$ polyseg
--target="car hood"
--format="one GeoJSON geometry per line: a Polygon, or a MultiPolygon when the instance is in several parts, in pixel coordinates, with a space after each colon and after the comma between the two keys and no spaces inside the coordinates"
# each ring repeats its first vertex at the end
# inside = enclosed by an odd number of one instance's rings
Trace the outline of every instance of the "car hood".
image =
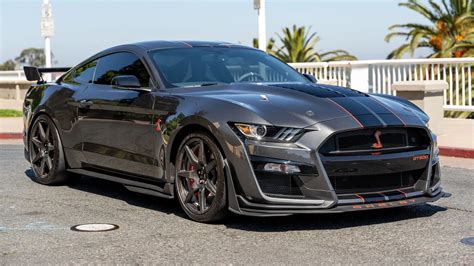
{"type": "Polygon", "coordinates": [[[428,121],[428,117],[419,109],[405,100],[395,97],[386,98],[382,95],[373,95],[362,93],[358,91],[342,87],[318,84],[284,83],[274,83],[270,84],[241,84],[219,85],[204,87],[179,89],[185,94],[190,96],[211,98],[218,101],[223,101],[237,105],[255,113],[271,124],[278,126],[307,127],[321,122],[338,118],[351,118],[354,124],[360,127],[377,127],[392,126],[423,125],[428,121]]]}

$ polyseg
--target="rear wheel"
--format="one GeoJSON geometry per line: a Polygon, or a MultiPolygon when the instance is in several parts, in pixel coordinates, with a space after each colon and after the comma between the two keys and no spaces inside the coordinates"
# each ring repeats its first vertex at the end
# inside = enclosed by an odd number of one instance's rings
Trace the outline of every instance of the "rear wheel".
{"type": "Polygon", "coordinates": [[[34,175],[33,180],[39,183],[47,185],[59,184],[65,182],[68,178],[65,167],[65,162],[62,144],[57,130],[50,118],[45,115],[40,115],[34,122],[29,135],[28,146],[28,153],[31,165],[34,175]]]}
{"type": "Polygon", "coordinates": [[[213,222],[224,218],[227,213],[226,204],[226,193],[224,163],[223,156],[215,142],[206,133],[193,133],[184,138],[178,150],[176,162],[177,175],[175,181],[175,188],[178,200],[185,213],[192,219],[199,222],[213,222]]]}

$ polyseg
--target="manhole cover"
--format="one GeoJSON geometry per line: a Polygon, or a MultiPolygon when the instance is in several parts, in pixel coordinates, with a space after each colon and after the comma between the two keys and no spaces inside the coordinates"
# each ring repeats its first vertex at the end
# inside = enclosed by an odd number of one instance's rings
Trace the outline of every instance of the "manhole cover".
{"type": "Polygon", "coordinates": [[[71,230],[75,231],[84,232],[101,232],[115,230],[119,228],[119,226],[113,224],[97,223],[93,223],[89,224],[82,224],[71,227],[71,230]]]}
{"type": "Polygon", "coordinates": [[[462,239],[461,238],[461,243],[468,245],[474,246],[474,237],[466,237],[462,239]]]}

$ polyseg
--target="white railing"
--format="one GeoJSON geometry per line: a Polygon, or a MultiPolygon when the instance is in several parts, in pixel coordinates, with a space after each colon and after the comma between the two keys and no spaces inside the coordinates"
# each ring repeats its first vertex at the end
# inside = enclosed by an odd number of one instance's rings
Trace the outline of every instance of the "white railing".
{"type": "Polygon", "coordinates": [[[473,87],[474,79],[474,58],[444,58],[442,59],[410,59],[388,60],[345,61],[322,63],[323,62],[311,63],[295,63],[289,64],[302,73],[306,73],[311,74],[323,82],[328,81],[335,84],[349,87],[366,92],[389,94],[396,94],[392,89],[393,83],[399,81],[436,80],[443,80],[448,83],[449,88],[444,94],[444,110],[470,111],[474,111],[473,87]]]}
{"type": "Polygon", "coordinates": [[[310,74],[316,77],[316,79],[323,81],[334,81],[337,85],[342,86],[350,86],[348,77],[349,77],[351,68],[347,61],[342,61],[338,62],[326,62],[304,63],[290,63],[290,65],[300,72],[306,74],[310,74]]]}

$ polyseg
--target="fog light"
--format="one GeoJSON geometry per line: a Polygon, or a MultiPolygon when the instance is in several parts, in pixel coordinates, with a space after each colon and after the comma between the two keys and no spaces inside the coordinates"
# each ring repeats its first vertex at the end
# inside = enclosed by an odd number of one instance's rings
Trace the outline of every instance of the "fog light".
{"type": "Polygon", "coordinates": [[[299,167],[296,165],[289,164],[283,163],[284,164],[274,163],[266,163],[263,170],[273,172],[293,173],[299,173],[301,172],[299,167]]]}

